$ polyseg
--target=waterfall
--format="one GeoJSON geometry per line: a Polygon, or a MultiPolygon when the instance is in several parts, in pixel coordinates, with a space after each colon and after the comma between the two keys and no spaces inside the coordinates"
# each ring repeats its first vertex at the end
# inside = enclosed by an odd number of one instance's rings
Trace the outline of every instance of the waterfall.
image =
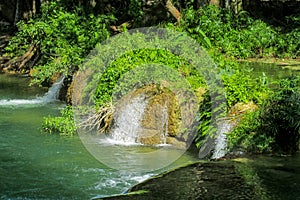
{"type": "Polygon", "coordinates": [[[140,96],[134,98],[130,100],[130,102],[126,105],[124,107],[120,108],[118,112],[116,112],[115,120],[114,129],[111,135],[113,141],[117,143],[124,144],[134,144],[139,143],[138,138],[139,133],[141,130],[141,120],[145,109],[148,102],[145,100],[145,96],[144,95],[140,95],[140,96]]]}
{"type": "Polygon", "coordinates": [[[169,115],[168,114],[168,101],[164,101],[164,105],[158,104],[151,104],[152,101],[146,95],[142,94],[135,97],[123,99],[119,104],[114,115],[114,122],[112,131],[111,136],[108,140],[109,143],[124,145],[141,144],[154,145],[158,145],[158,146],[167,144],[169,115]]]}
{"type": "Polygon", "coordinates": [[[59,95],[60,90],[63,85],[63,82],[65,77],[63,76],[62,76],[49,88],[48,92],[40,99],[44,102],[48,102],[50,101],[57,100],[59,95]]]}
{"type": "Polygon", "coordinates": [[[163,108],[162,109],[162,117],[161,115],[162,122],[161,120],[162,124],[160,125],[162,125],[161,130],[161,141],[163,145],[167,144],[168,128],[168,122],[169,118],[168,113],[167,101],[165,101],[165,104],[163,108]]]}
{"type": "Polygon", "coordinates": [[[6,99],[0,100],[0,106],[15,106],[22,105],[39,104],[46,103],[54,101],[58,99],[59,92],[63,84],[64,76],[61,76],[49,89],[47,93],[42,97],[37,97],[34,99],[14,99],[8,100],[6,99]]]}
{"type": "Polygon", "coordinates": [[[234,126],[234,123],[231,123],[227,120],[223,120],[218,124],[217,136],[215,140],[215,145],[212,157],[212,159],[216,159],[221,158],[225,156],[227,152],[227,138],[226,133],[230,132],[234,126]]]}

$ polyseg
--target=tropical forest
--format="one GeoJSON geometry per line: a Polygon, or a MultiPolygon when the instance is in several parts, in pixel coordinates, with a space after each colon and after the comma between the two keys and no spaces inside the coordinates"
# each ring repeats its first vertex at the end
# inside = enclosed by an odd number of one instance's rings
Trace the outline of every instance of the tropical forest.
{"type": "Polygon", "coordinates": [[[298,199],[300,195],[300,72],[300,0],[294,0],[67,0],[0,0],[0,199],[11,199],[163,199],[298,199]]]}

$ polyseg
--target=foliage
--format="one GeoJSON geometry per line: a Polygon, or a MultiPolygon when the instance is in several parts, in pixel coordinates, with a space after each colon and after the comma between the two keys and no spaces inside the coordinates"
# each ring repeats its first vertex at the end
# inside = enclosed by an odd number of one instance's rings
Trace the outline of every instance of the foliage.
{"type": "MultiPolygon", "coordinates": [[[[184,10],[183,19],[177,30],[186,31],[202,45],[207,48],[213,48],[225,54],[229,57],[241,58],[258,57],[270,57],[274,56],[283,57],[291,57],[293,58],[299,56],[299,37],[300,31],[298,27],[289,32],[283,33],[280,29],[267,24],[261,20],[251,18],[248,12],[242,10],[237,16],[231,11],[217,7],[213,5],[209,5],[196,10],[189,8],[184,10]]],[[[296,24],[298,17],[291,17],[286,19],[289,20],[293,19],[296,24]]]]}
{"type": "Polygon", "coordinates": [[[177,26],[172,23],[168,23],[163,27],[175,30],[179,32],[187,32],[195,39],[204,47],[208,49],[212,47],[212,45],[209,37],[198,27],[194,28],[195,27],[191,28],[187,27],[184,22],[179,25],[181,26],[177,26]]]}
{"type": "Polygon", "coordinates": [[[261,115],[262,130],[266,135],[274,138],[276,143],[274,148],[288,152],[294,152],[299,149],[300,119],[300,105],[299,82],[299,77],[289,77],[291,78],[283,79],[280,83],[280,90],[274,92],[274,93],[265,103],[262,108],[261,115]]]}
{"type": "MultiPolygon", "coordinates": [[[[239,147],[251,151],[266,152],[278,149],[286,151],[295,151],[298,147],[299,121],[299,93],[292,80],[281,83],[282,88],[269,97],[265,77],[254,79],[250,77],[245,69],[241,70],[236,62],[231,61],[227,58],[241,58],[274,56],[295,58],[300,55],[300,42],[299,38],[300,30],[297,26],[291,30],[286,30],[271,26],[260,20],[250,17],[248,12],[243,11],[236,15],[232,12],[211,5],[195,10],[190,6],[191,0],[183,12],[183,18],[180,24],[175,24],[168,23],[162,26],[178,31],[187,33],[203,46],[210,51],[221,72],[227,100],[227,106],[231,106],[238,102],[247,102],[251,100],[263,107],[258,111],[245,115],[236,129],[228,136],[231,149],[239,147]]],[[[96,45],[109,37],[108,25],[117,21],[112,15],[121,17],[117,23],[134,19],[137,24],[144,20],[145,15],[141,1],[131,0],[110,2],[112,7],[108,15],[94,14],[99,13],[108,8],[100,8],[101,11],[87,12],[92,7],[78,7],[80,1],[56,0],[43,4],[40,14],[26,22],[22,21],[18,23],[18,31],[6,49],[7,53],[12,57],[23,55],[32,45],[38,46],[41,57],[32,71],[35,78],[34,82],[40,84],[48,80],[56,73],[71,75],[75,72],[86,56],[96,45]],[[117,4],[122,7],[113,6],[117,4]]],[[[178,71],[187,81],[194,90],[205,86],[205,81],[198,71],[185,60],[168,51],[157,49],[145,49],[127,53],[113,61],[104,72],[100,78],[95,96],[96,104],[100,107],[111,101],[111,96],[121,77],[128,72],[138,66],[151,63],[162,64],[178,71]]],[[[68,107],[62,111],[62,116],[53,118],[47,116],[44,120],[43,128],[46,132],[64,135],[73,135],[76,131],[71,108],[68,107]]],[[[195,138],[197,146],[201,146],[204,139],[216,130],[212,115],[211,100],[207,92],[200,108],[198,132],[195,138]]],[[[299,16],[291,16],[286,19],[288,23],[299,24],[299,16]]]]}
{"type": "Polygon", "coordinates": [[[189,83],[194,90],[198,89],[200,87],[206,85],[203,78],[196,69],[192,67],[189,63],[182,58],[171,53],[171,52],[159,49],[141,49],[143,50],[133,51],[123,55],[119,58],[112,62],[100,78],[97,89],[96,94],[96,102],[100,107],[103,103],[110,102],[112,93],[121,76],[133,68],[147,64],[161,64],[172,69],[176,69],[189,83]]]}
{"type": "Polygon", "coordinates": [[[252,112],[248,113],[240,120],[239,124],[231,133],[227,135],[229,142],[229,147],[231,150],[235,150],[239,149],[248,151],[249,152],[255,152],[259,153],[270,152],[272,151],[272,145],[274,142],[274,138],[270,137],[263,133],[259,131],[261,127],[260,115],[260,111],[259,110],[252,112]]]}
{"type": "Polygon", "coordinates": [[[12,58],[14,56],[19,56],[25,53],[28,48],[32,45],[39,46],[40,52],[42,56],[34,70],[35,82],[39,84],[50,79],[54,73],[61,73],[67,75],[71,75],[77,67],[82,62],[85,57],[96,44],[106,39],[109,35],[107,28],[109,23],[115,19],[111,16],[99,15],[96,16],[92,14],[86,16],[80,14],[80,8],[76,9],[72,12],[68,12],[55,1],[52,1],[48,3],[42,4],[41,13],[37,18],[31,19],[27,22],[21,21],[18,24],[18,32],[11,40],[6,50],[12,58]]]}
{"type": "Polygon", "coordinates": [[[223,55],[218,52],[212,50],[210,53],[214,60],[220,70],[220,73],[222,77],[227,102],[227,106],[230,107],[239,102],[248,103],[249,101],[253,101],[257,104],[261,104],[268,94],[269,90],[268,82],[268,78],[264,75],[253,78],[251,75],[253,69],[245,66],[242,66],[234,60],[227,58],[223,55]]]}
{"type": "Polygon", "coordinates": [[[47,116],[49,117],[44,117],[43,122],[42,129],[46,132],[52,134],[57,133],[63,136],[71,136],[75,134],[76,132],[76,128],[73,117],[73,111],[71,106],[66,106],[61,112],[61,116],[59,117],[55,117],[47,116]]]}
{"type": "MultiPolygon", "coordinates": [[[[226,59],[221,62],[219,62],[220,67],[224,69],[220,72],[222,72],[222,76],[226,98],[227,108],[229,108],[239,102],[247,103],[251,101],[255,102],[256,104],[261,105],[268,96],[271,90],[268,87],[266,77],[259,77],[254,79],[250,77],[249,72],[238,68],[242,68],[240,66],[236,66],[236,62],[232,63],[226,59]]],[[[196,146],[199,147],[203,145],[209,137],[214,136],[217,129],[217,125],[215,123],[217,119],[212,119],[212,103],[210,97],[208,93],[206,93],[204,100],[201,102],[200,107],[198,119],[199,124],[198,128],[198,132],[195,138],[196,146]]],[[[231,142],[235,144],[240,143],[241,138],[239,134],[242,133],[244,134],[246,129],[253,127],[254,129],[257,125],[250,119],[254,119],[253,115],[244,118],[241,125],[235,130],[237,132],[233,134],[235,138],[231,138],[231,142]]],[[[242,142],[252,142],[257,139],[258,138],[246,138],[248,139],[242,142]]],[[[223,105],[219,105],[216,109],[221,109],[223,105]]],[[[240,145],[245,146],[244,143],[240,145]]],[[[263,150],[260,146],[260,150],[263,150]]]]}
{"type": "Polygon", "coordinates": [[[136,20],[136,23],[141,22],[144,16],[144,13],[142,7],[143,1],[137,0],[130,0],[130,2],[128,12],[129,16],[133,19],[136,20]]]}
{"type": "MultiPolygon", "coordinates": [[[[137,51],[133,51],[123,55],[111,63],[100,78],[96,94],[96,102],[99,107],[105,103],[111,101],[112,92],[114,91],[117,84],[120,85],[119,81],[122,75],[136,67],[145,64],[154,63],[163,64],[173,69],[178,70],[181,75],[186,79],[194,90],[200,87],[205,87],[205,80],[199,74],[196,69],[191,66],[183,59],[167,51],[154,49],[144,49],[137,51]]],[[[240,66],[237,65],[236,62],[232,62],[221,56],[217,56],[217,61],[222,71],[221,71],[224,83],[227,101],[227,105],[231,106],[238,102],[248,102],[252,100],[257,103],[261,103],[262,99],[266,96],[268,91],[265,77],[253,79],[249,76],[249,72],[243,70],[239,70],[240,66]]],[[[198,132],[195,138],[196,144],[199,148],[207,135],[212,135],[216,130],[216,125],[210,122],[216,121],[211,119],[211,101],[209,97],[209,93],[207,92],[204,99],[201,104],[200,113],[198,121],[199,123],[198,132]]]]}
{"type": "Polygon", "coordinates": [[[262,152],[281,151],[289,153],[293,153],[299,149],[300,119],[300,109],[299,78],[288,78],[280,81],[279,86],[264,102],[260,109],[253,113],[246,115],[241,121],[238,127],[236,127],[232,133],[228,135],[230,143],[231,149],[240,148],[250,151],[262,152]]]}
{"type": "Polygon", "coordinates": [[[239,70],[235,70],[233,74],[229,74],[227,73],[223,75],[224,87],[225,87],[226,97],[228,104],[229,108],[230,107],[239,102],[249,103],[247,102],[252,101],[259,104],[262,103],[263,99],[266,98],[267,93],[268,89],[267,83],[265,77],[259,77],[254,79],[246,72],[243,69],[239,70]]]}
{"type": "Polygon", "coordinates": [[[196,135],[194,140],[196,145],[198,148],[204,144],[209,136],[211,136],[217,131],[216,124],[214,124],[215,120],[213,119],[212,118],[212,104],[210,96],[208,92],[206,92],[204,96],[204,98],[200,105],[199,111],[199,115],[197,120],[199,123],[198,127],[198,131],[196,135]]]}

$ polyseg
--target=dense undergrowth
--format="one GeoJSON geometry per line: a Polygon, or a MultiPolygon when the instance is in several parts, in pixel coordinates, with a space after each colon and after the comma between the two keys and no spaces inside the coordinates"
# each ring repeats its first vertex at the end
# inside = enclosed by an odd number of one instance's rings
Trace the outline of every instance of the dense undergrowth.
{"type": "Polygon", "coordinates": [[[82,9],[78,8],[71,12],[62,7],[57,2],[53,1],[43,5],[41,9],[41,13],[38,17],[31,19],[27,22],[21,21],[17,23],[18,31],[14,37],[10,40],[9,44],[6,48],[7,54],[12,57],[23,55],[28,49],[32,45],[39,47],[40,54],[41,56],[38,62],[33,68],[32,73],[33,78],[33,83],[42,84],[43,82],[51,80],[52,76],[56,74],[72,75],[78,68],[88,54],[95,45],[107,39],[110,35],[108,28],[109,24],[115,20],[113,16],[103,15],[84,14],[82,9]]]}
{"type": "MultiPolygon", "coordinates": [[[[274,27],[259,19],[252,18],[247,11],[240,11],[237,15],[227,9],[223,9],[213,6],[207,6],[198,10],[189,9],[185,10],[183,19],[181,25],[173,28],[175,28],[180,31],[186,31],[204,46],[208,48],[212,48],[228,57],[241,58],[248,58],[252,57],[256,58],[261,57],[282,57],[295,58],[300,56],[300,42],[299,38],[300,32],[300,25],[290,31],[285,27],[274,27]]],[[[299,24],[300,20],[300,16],[290,16],[285,19],[289,24],[299,24]]]]}
{"type": "MultiPolygon", "coordinates": [[[[180,24],[165,22],[158,26],[182,32],[186,32],[199,43],[206,48],[218,66],[224,83],[228,108],[239,102],[255,102],[261,109],[244,117],[241,123],[228,138],[232,149],[239,147],[248,150],[262,152],[277,150],[294,151],[297,145],[287,146],[298,139],[299,129],[299,106],[297,102],[299,96],[295,87],[288,84],[281,91],[272,93],[263,77],[254,79],[233,60],[240,59],[265,57],[298,58],[300,54],[300,28],[296,26],[293,30],[287,30],[282,27],[274,27],[258,19],[252,18],[247,11],[242,11],[237,15],[227,10],[210,5],[196,10],[188,8],[183,11],[183,18],[180,24]],[[285,140],[284,144],[279,143],[285,136],[292,140],[285,140]],[[277,127],[272,131],[268,132],[268,127],[277,127]],[[284,126],[286,122],[290,126],[284,126]]],[[[101,13],[94,14],[83,10],[79,7],[71,10],[61,6],[60,1],[52,1],[42,6],[41,14],[26,22],[22,21],[18,23],[18,31],[6,48],[7,55],[13,57],[23,55],[31,45],[39,46],[40,56],[38,63],[31,69],[33,77],[33,83],[40,84],[49,81],[54,74],[63,74],[67,76],[73,75],[96,44],[105,41],[111,34],[110,25],[117,21],[113,14],[101,13]]],[[[141,50],[124,55],[116,59],[111,65],[109,69],[100,80],[96,98],[99,106],[109,100],[115,85],[121,75],[135,66],[150,62],[159,63],[176,68],[188,81],[194,89],[205,86],[205,80],[191,68],[188,62],[170,52],[155,50],[141,50]]],[[[62,117],[55,118],[51,117],[45,118],[43,128],[50,133],[58,132],[63,135],[73,135],[76,131],[72,117],[72,109],[68,107],[62,113],[62,117]]],[[[196,137],[198,146],[205,136],[209,134],[210,106],[205,106],[200,118],[199,132],[196,137]]],[[[140,19],[143,14],[137,4],[128,11],[128,17],[137,12],[140,19]]],[[[288,16],[289,23],[299,24],[300,16],[288,16]]],[[[209,104],[209,97],[205,103],[209,104]]]]}
{"type": "Polygon", "coordinates": [[[244,116],[239,124],[232,133],[228,134],[231,150],[240,150],[259,153],[274,152],[282,152],[293,153],[299,149],[300,119],[300,100],[299,81],[299,77],[291,77],[279,81],[277,87],[270,94],[258,110],[249,113],[244,116]]]}

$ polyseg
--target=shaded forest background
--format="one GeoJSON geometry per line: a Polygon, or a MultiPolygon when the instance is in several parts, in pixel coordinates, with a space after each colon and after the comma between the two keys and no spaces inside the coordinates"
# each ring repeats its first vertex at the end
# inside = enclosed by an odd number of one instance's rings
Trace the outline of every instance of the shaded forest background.
{"type": "MultiPolygon", "coordinates": [[[[144,17],[142,25],[151,25],[166,19],[170,14],[168,11],[168,3],[172,4],[180,11],[191,5],[196,9],[205,5],[211,4],[230,9],[237,13],[241,10],[246,10],[253,16],[262,18],[270,23],[282,25],[286,25],[283,19],[286,15],[292,15],[300,12],[299,6],[300,0],[279,1],[245,0],[193,0],[195,1],[187,0],[141,0],[143,1],[135,0],[118,0],[114,1],[104,0],[91,0],[87,1],[83,0],[61,0],[61,5],[70,10],[70,11],[79,7],[83,8],[86,13],[103,14],[114,14],[117,18],[119,24],[132,20],[141,13],[132,13],[140,9],[134,9],[134,7],[140,7],[144,17]]],[[[36,14],[40,12],[41,4],[46,2],[50,2],[52,1],[38,0],[0,0],[0,23],[2,32],[4,31],[4,27],[14,27],[19,20],[28,20],[36,14]]]]}

